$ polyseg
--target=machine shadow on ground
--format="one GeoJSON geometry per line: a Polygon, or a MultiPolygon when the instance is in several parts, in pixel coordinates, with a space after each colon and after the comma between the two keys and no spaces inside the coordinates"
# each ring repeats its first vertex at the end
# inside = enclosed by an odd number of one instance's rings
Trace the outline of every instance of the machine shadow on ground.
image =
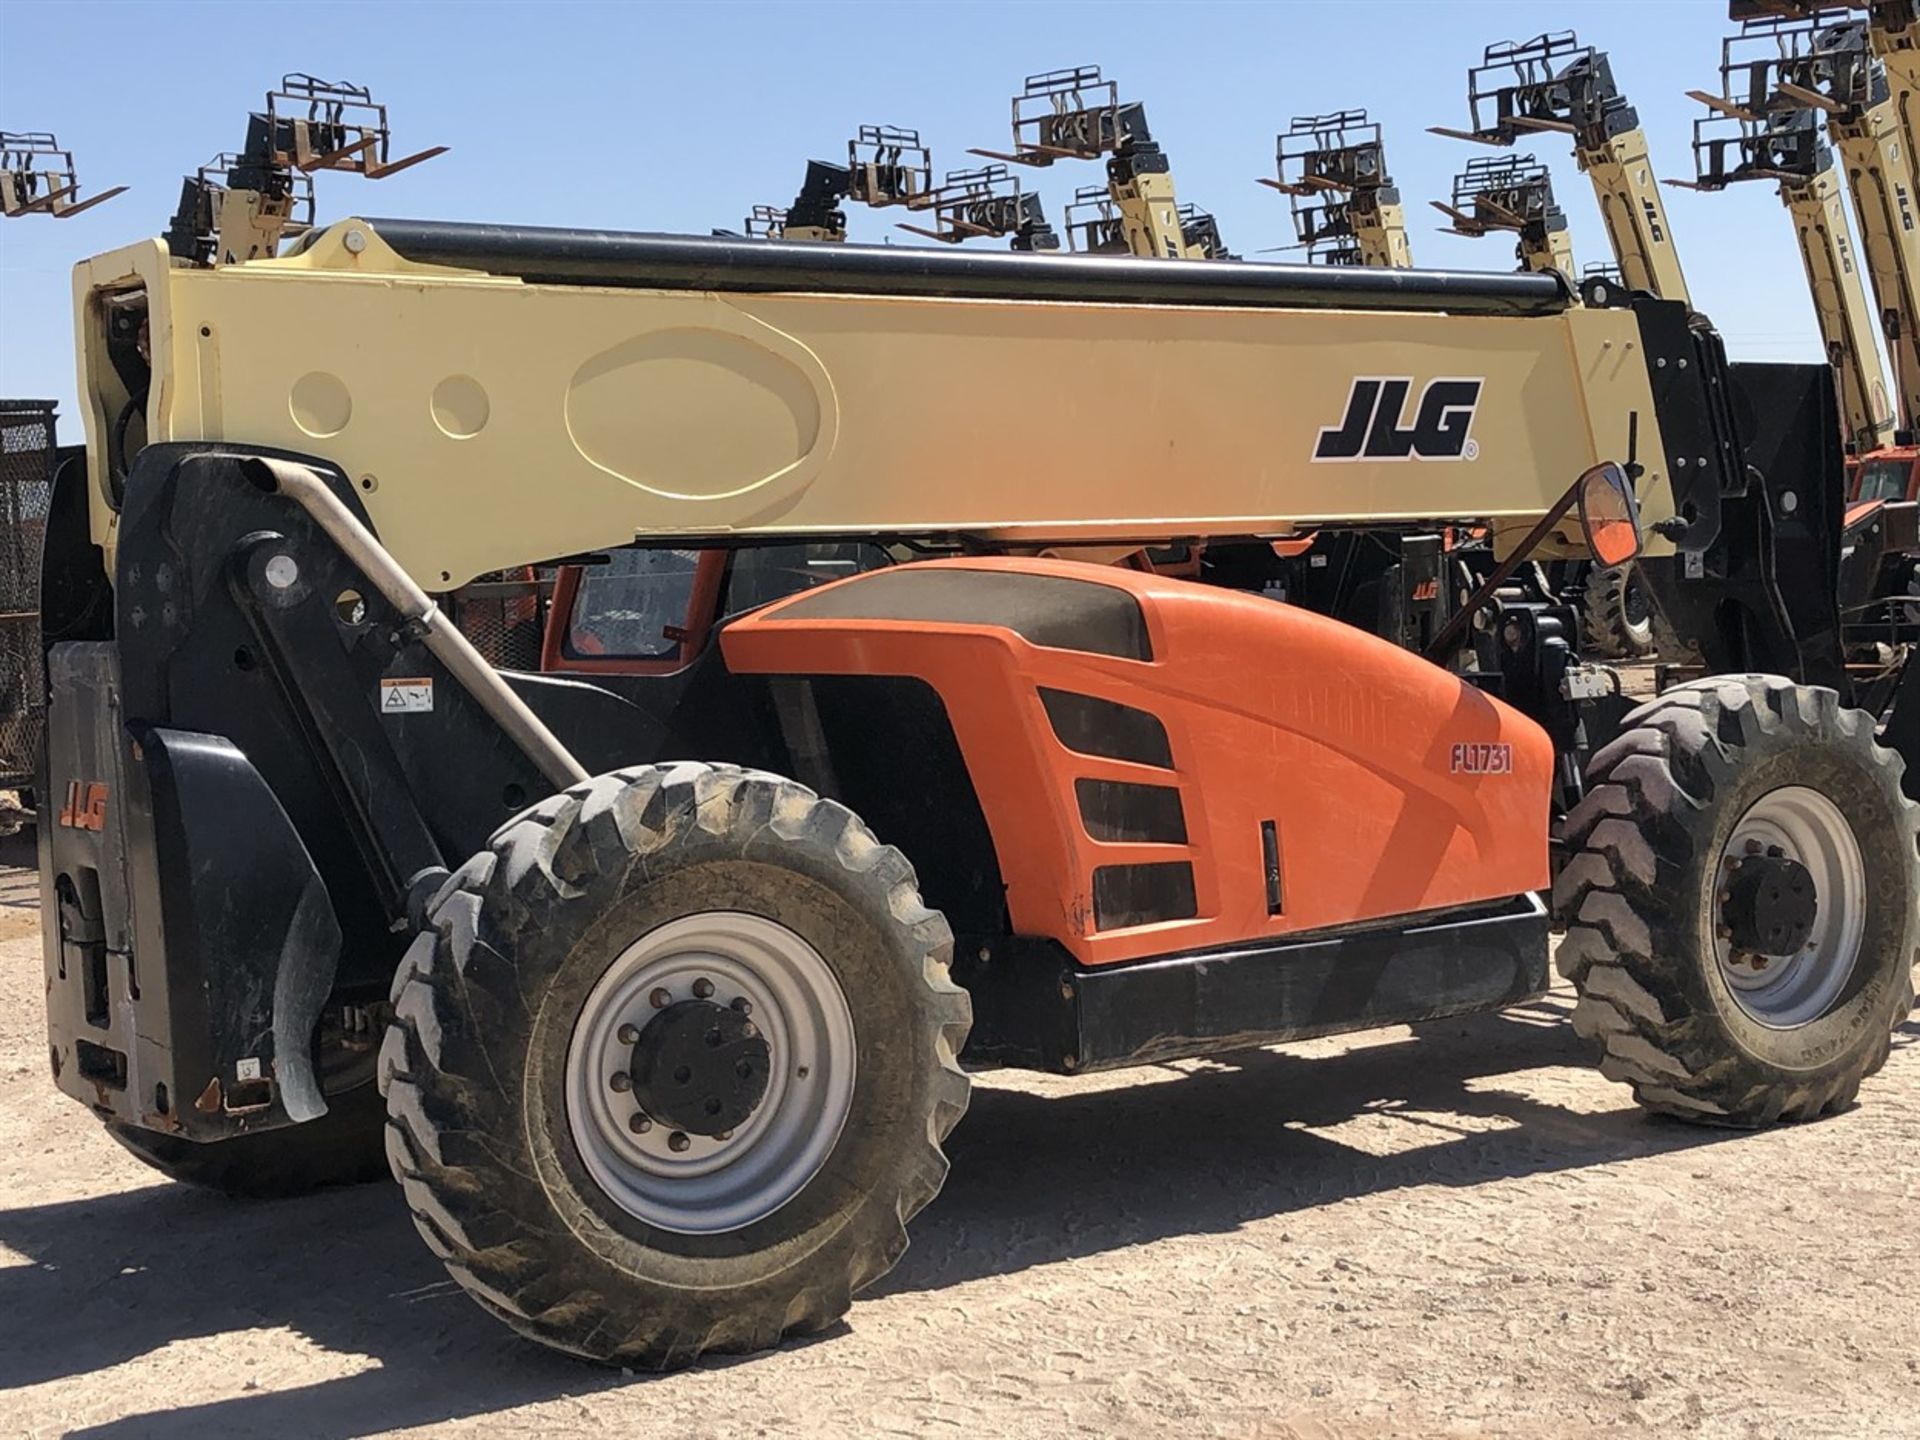
{"type": "MultiPolygon", "coordinates": [[[[1555,1108],[1499,1084],[1499,1076],[1586,1062],[1557,997],[1496,1016],[1433,1023],[1400,1040],[1322,1059],[1253,1051],[1178,1077],[1059,1097],[983,1086],[950,1145],[954,1169],[943,1195],[915,1222],[913,1249],[873,1294],[924,1292],[1173,1236],[1228,1232],[1247,1222],[1406,1187],[1463,1187],[1685,1149],[1726,1139],[1722,1133],[1648,1119],[1626,1103],[1597,1114],[1555,1108]],[[1313,1129],[1372,1114],[1423,1130],[1378,1154],[1339,1142],[1313,1129]]],[[[156,1398],[151,1409],[78,1434],[125,1436],[291,1433],[348,1436],[468,1417],[634,1383],[522,1343],[463,1297],[418,1240],[394,1187],[370,1186],[271,1205],[248,1205],[165,1184],[97,1198],[0,1212],[0,1240],[31,1262],[0,1271],[0,1312],[24,1322],[0,1359],[0,1390],[56,1379],[145,1356],[178,1339],[284,1326],[331,1350],[370,1357],[369,1369],[314,1385],[168,1408],[156,1398]]],[[[814,1344],[860,1329],[860,1305],[849,1321],[814,1344]]]]}

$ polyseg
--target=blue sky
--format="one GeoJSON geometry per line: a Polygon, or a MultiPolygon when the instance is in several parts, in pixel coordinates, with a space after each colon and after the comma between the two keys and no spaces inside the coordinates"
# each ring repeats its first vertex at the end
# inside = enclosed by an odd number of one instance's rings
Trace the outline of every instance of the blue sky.
{"type": "MultiPolygon", "coordinates": [[[[1465,124],[1464,72],[1488,42],[1569,27],[1611,53],[1619,83],[1640,109],[1662,175],[1691,176],[1689,89],[1714,82],[1726,20],[1724,0],[1325,0],[1048,3],[766,4],[432,3],[428,0],[190,3],[161,0],[0,0],[0,128],[54,130],[76,154],[84,186],[132,185],[130,193],[70,222],[0,221],[0,395],[57,399],[72,416],[74,391],[68,274],[74,260],[162,230],[178,197],[181,174],[242,141],[246,116],[283,72],[297,70],[368,84],[390,106],[397,152],[449,143],[451,153],[387,182],[318,176],[321,220],[357,213],[698,232],[737,224],[754,203],[788,203],[810,157],[844,159],[846,138],[863,122],[915,126],[933,148],[936,171],[974,163],[966,147],[1007,145],[1008,99],[1027,73],[1092,62],[1147,106],[1183,198],[1214,211],[1230,248],[1243,255],[1291,240],[1285,199],[1253,182],[1272,171],[1274,137],[1290,116],[1364,105],[1385,126],[1390,165],[1405,198],[1418,265],[1508,270],[1510,242],[1446,237],[1425,201],[1446,194],[1454,171],[1487,150],[1425,134],[1428,124],[1465,124]],[[114,56],[88,55],[110,33],[114,56]]],[[[1714,196],[1668,190],[1669,211],[1696,305],[1714,318],[1737,359],[1819,359],[1820,349],[1790,227],[1770,185],[1748,184],[1714,196]]],[[[1544,135],[1532,149],[1550,163],[1582,262],[1607,255],[1591,191],[1562,136],[1544,135]]],[[[1028,173],[1057,225],[1074,188],[1103,178],[1095,164],[1028,173]]],[[[886,238],[898,212],[852,210],[854,240],[886,238]]]]}

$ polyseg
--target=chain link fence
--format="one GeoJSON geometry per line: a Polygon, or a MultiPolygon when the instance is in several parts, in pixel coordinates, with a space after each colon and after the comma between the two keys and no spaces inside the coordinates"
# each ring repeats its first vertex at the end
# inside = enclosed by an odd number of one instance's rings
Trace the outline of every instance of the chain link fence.
{"type": "Polygon", "coordinates": [[[40,561],[57,457],[54,402],[0,399],[0,787],[17,787],[32,782],[45,720],[45,688],[39,625],[40,561]]]}

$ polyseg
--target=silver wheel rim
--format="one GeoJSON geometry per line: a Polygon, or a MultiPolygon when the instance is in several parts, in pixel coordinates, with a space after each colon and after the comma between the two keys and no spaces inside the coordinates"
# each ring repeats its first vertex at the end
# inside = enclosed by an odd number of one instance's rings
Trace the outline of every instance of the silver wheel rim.
{"type": "Polygon", "coordinates": [[[1756,1022],[1773,1029],[1795,1029],[1827,1013],[1846,989],[1860,958],[1865,920],[1865,866],[1853,830],[1840,808],[1824,794],[1806,787],[1792,786],[1774,790],[1757,801],[1741,818],[1722,854],[1719,875],[1722,886],[1735,862],[1751,854],[1764,854],[1774,847],[1809,870],[1815,887],[1818,911],[1806,947],[1789,957],[1739,957],[1716,923],[1716,953],[1721,973],[1739,1007],[1756,1022]]]}
{"type": "Polygon", "coordinates": [[[839,1138],[852,1104],[856,1053],[852,1014],[838,980],[818,950],[794,932],[762,916],[721,910],[686,916],[656,928],[624,949],[595,986],[577,1018],[566,1059],[566,1105],[570,1132],[586,1170],[611,1200],[632,1216],[662,1229],[691,1234],[719,1233],[747,1226],[786,1205],[816,1175],[839,1138]],[[618,1038],[623,1025],[642,1029],[658,1011],[658,991],[671,1003],[692,998],[704,980],[719,1004],[743,1001],[770,1050],[768,1088],[753,1114],[723,1138],[683,1134],[660,1122],[637,1130],[641,1108],[629,1089],[616,1088],[615,1075],[624,1078],[633,1046],[618,1038]]]}

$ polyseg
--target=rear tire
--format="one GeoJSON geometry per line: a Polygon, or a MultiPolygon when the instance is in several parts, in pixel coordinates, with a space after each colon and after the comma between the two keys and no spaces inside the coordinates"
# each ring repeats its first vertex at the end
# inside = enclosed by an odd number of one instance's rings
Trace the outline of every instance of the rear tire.
{"type": "Polygon", "coordinates": [[[1556,918],[1566,928],[1557,963],[1580,993],[1573,1027],[1602,1048],[1602,1074],[1630,1085],[1643,1107],[1692,1120],[1742,1126],[1813,1117],[1844,1107],[1887,1058],[1892,1030],[1913,1006],[1913,966],[1920,961],[1920,809],[1902,793],[1902,762],[1876,740],[1871,716],[1840,707],[1835,692],[1763,676],[1726,676],[1676,687],[1628,716],[1622,735],[1592,758],[1586,796],[1564,823],[1569,856],[1553,890],[1556,918]],[[1819,908],[1805,947],[1775,957],[1738,949],[1730,899],[1739,862],[1779,848],[1817,880],[1819,908]]]}
{"type": "Polygon", "coordinates": [[[130,1153],[173,1180],[248,1199],[286,1198],[328,1186],[362,1183],[387,1176],[383,1136],[385,1109],[377,1086],[370,1080],[354,1088],[328,1097],[328,1113],[312,1121],[211,1142],[195,1142],[173,1135],[110,1121],[105,1125],[108,1134],[130,1153]]]}
{"type": "Polygon", "coordinates": [[[1589,575],[1581,603],[1581,649],[1584,654],[1607,658],[1634,659],[1650,656],[1655,650],[1653,608],[1632,562],[1625,565],[1594,569],[1589,575]]]}
{"type": "Polygon", "coordinates": [[[912,867],[845,808],[779,776],[684,763],[617,772],[574,787],[515,818],[444,885],[395,982],[396,1016],[381,1055],[390,1159],[423,1238],[482,1307],[540,1343],[606,1363],[667,1369],[712,1351],[746,1352],[831,1325],[906,1249],[905,1223],[937,1194],[947,1169],[939,1144],[965,1111],[969,1085],[956,1060],[971,1020],[967,995],[947,978],[952,939],[944,918],[921,903],[912,867]],[[706,1046],[766,1041],[766,1088],[725,1131],[672,1120],[666,1080],[681,1059],[650,1060],[653,1029],[702,996],[706,1046]]]}

